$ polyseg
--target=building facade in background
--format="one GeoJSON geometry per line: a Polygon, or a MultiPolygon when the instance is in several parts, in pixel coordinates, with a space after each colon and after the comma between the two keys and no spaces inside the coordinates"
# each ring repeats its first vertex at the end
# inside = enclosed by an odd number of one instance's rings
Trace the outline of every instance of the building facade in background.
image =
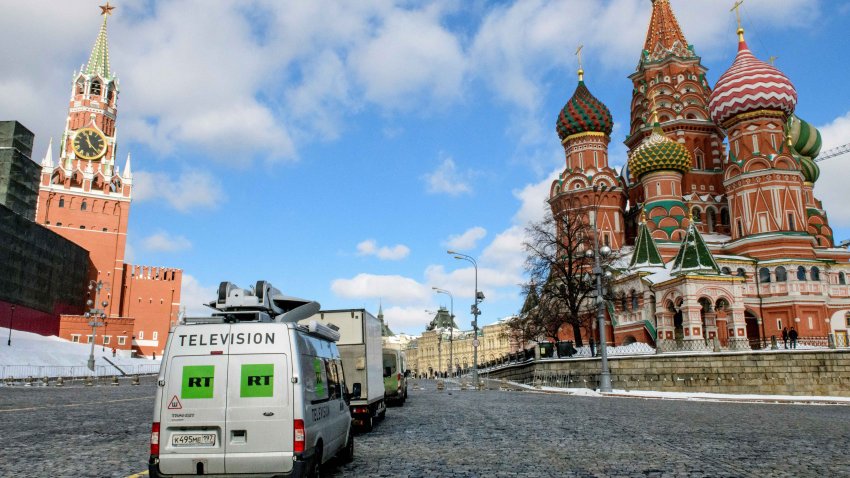
{"type": "MultiPolygon", "coordinates": [[[[801,337],[826,337],[829,333],[845,344],[850,324],[850,266],[848,249],[836,247],[826,212],[812,190],[820,172],[815,160],[821,147],[820,132],[793,113],[798,99],[793,83],[777,68],[752,55],[739,24],[737,57],[712,88],[693,45],[688,44],[668,0],[654,0],[650,22],[636,71],[628,77],[633,85],[627,141],[629,161],[618,175],[608,164],[607,149],[614,121],[607,107],[589,92],[580,67],[578,87],[557,118],[557,130],[566,154],[566,169],[551,186],[549,200],[553,213],[568,213],[574,208],[590,209],[601,242],[624,254],[611,286],[614,298],[607,311],[608,338],[618,345],[635,341],[681,346],[719,343],[723,348],[744,349],[763,346],[769,337],[795,327],[801,337]]],[[[563,339],[571,338],[572,330],[564,330],[563,339]]]]}
{"type": "MultiPolygon", "coordinates": [[[[125,262],[126,243],[133,184],[130,155],[123,161],[123,168],[119,167],[117,132],[119,81],[110,68],[107,38],[107,19],[113,7],[107,5],[102,8],[103,21],[88,62],[82,70],[73,75],[68,113],[64,130],[55,155],[52,141],[42,162],[36,222],[88,250],[91,263],[87,280],[101,282],[103,287],[99,301],[107,301],[105,327],[95,340],[98,345],[132,350],[144,356],[161,355],[170,326],[178,320],[182,271],[174,268],[130,265],[125,262]]],[[[60,321],[60,334],[63,338],[84,342],[91,340],[91,329],[86,318],[78,315],[62,315],[60,321]]],[[[87,298],[94,300],[94,292],[90,290],[87,298]]]]}
{"type": "MultiPolygon", "coordinates": [[[[472,330],[464,331],[457,329],[451,315],[447,309],[440,307],[429,325],[421,335],[409,341],[406,350],[408,368],[418,376],[434,377],[434,375],[467,372],[472,368],[474,357],[473,341],[475,337],[472,330]]],[[[480,368],[489,362],[494,363],[510,353],[520,350],[519,344],[509,339],[509,332],[506,324],[507,318],[496,323],[483,326],[479,329],[478,344],[478,363],[480,368]]]]}

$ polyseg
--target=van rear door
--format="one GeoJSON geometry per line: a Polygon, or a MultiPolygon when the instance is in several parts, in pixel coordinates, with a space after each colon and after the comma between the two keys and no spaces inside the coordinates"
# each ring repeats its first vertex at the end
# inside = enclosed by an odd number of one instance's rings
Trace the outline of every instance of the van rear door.
{"type": "Polygon", "coordinates": [[[293,466],[293,407],[289,331],[287,327],[276,324],[266,327],[255,324],[234,324],[232,328],[233,338],[228,369],[227,412],[224,440],[227,450],[225,469],[227,474],[246,473],[290,472],[293,466]]]}
{"type": "Polygon", "coordinates": [[[225,324],[184,326],[176,328],[166,364],[166,383],[162,394],[160,446],[160,471],[164,474],[213,474],[225,472],[224,456],[226,451],[225,430],[227,402],[226,392],[228,377],[227,339],[231,326],[225,324]]]}

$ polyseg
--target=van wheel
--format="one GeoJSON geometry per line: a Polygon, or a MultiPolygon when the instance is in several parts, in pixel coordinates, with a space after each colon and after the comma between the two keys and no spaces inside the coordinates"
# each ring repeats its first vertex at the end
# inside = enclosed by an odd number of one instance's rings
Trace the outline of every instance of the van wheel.
{"type": "Polygon", "coordinates": [[[311,478],[322,478],[322,454],[321,449],[317,446],[316,454],[314,455],[314,459],[311,466],[308,476],[311,478]]]}
{"type": "Polygon", "coordinates": [[[373,427],[373,418],[370,414],[366,420],[364,420],[362,427],[363,431],[368,432],[372,431],[373,427]]]}
{"type": "Polygon", "coordinates": [[[340,452],[340,458],[343,463],[351,463],[354,459],[354,440],[353,433],[349,432],[348,439],[344,448],[340,452]]]}

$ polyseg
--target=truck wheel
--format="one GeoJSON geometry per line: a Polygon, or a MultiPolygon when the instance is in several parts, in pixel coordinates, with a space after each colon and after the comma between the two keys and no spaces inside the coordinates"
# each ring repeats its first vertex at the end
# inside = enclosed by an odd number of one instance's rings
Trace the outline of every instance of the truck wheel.
{"type": "Polygon", "coordinates": [[[340,454],[339,456],[342,463],[351,463],[354,459],[354,440],[353,433],[349,432],[348,439],[344,448],[340,450],[340,454]]]}

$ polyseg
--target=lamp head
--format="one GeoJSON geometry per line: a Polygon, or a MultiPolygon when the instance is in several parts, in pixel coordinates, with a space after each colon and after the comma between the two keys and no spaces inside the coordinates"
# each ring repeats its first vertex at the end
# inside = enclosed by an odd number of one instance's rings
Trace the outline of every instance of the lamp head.
{"type": "Polygon", "coordinates": [[[90,299],[86,301],[86,305],[90,307],[91,306],[93,305],[93,301],[90,299]]]}
{"type": "Polygon", "coordinates": [[[594,255],[594,253],[592,249],[589,249],[585,250],[584,254],[586,258],[592,258],[594,255]]]}
{"type": "Polygon", "coordinates": [[[457,252],[452,250],[447,250],[447,254],[449,254],[453,255],[457,254],[457,252]]]}
{"type": "Polygon", "coordinates": [[[600,251],[599,251],[602,257],[606,257],[611,254],[611,249],[609,246],[605,245],[600,248],[600,251]]]}

